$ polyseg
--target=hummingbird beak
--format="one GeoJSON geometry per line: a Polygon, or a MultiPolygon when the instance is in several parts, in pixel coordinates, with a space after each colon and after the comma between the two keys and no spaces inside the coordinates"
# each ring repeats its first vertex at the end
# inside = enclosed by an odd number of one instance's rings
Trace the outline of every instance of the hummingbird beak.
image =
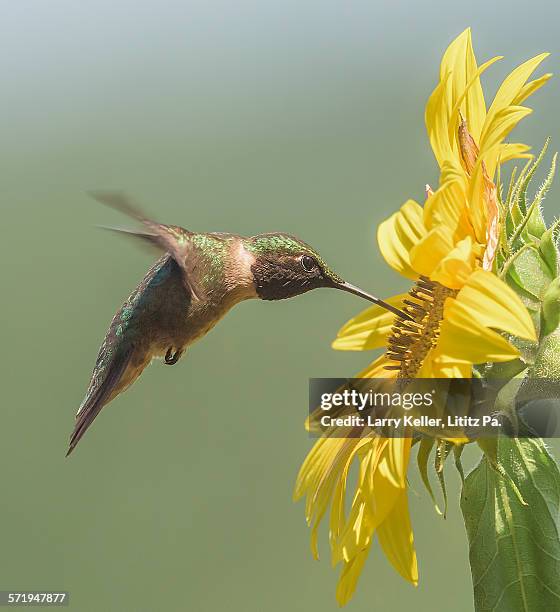
{"type": "Polygon", "coordinates": [[[336,288],[353,294],[363,298],[380,306],[393,313],[404,320],[414,320],[411,316],[401,310],[349,283],[345,282],[335,284],[336,288]]]}

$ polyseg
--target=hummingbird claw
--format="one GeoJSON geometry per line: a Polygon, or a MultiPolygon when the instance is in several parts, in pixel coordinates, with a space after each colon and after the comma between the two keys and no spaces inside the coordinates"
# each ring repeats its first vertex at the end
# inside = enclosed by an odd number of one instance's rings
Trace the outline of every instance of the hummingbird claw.
{"type": "Polygon", "coordinates": [[[170,347],[167,351],[165,355],[164,362],[167,365],[172,365],[176,364],[182,355],[184,351],[183,349],[179,349],[173,354],[173,347],[170,347]]]}

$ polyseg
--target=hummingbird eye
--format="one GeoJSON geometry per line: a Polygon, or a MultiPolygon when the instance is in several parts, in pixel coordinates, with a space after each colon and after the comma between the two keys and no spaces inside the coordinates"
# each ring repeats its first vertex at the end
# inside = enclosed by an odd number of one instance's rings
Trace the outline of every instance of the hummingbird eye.
{"type": "Polygon", "coordinates": [[[318,266],[316,260],[312,257],[308,255],[304,255],[301,259],[301,264],[305,271],[307,272],[311,272],[315,270],[318,266]]]}

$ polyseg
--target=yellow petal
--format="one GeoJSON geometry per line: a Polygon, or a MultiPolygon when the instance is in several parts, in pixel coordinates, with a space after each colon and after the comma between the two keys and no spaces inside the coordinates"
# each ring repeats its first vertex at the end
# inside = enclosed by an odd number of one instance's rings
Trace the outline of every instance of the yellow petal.
{"type": "MultiPolygon", "coordinates": [[[[449,118],[457,100],[465,91],[468,85],[475,77],[478,69],[472,46],[471,31],[468,27],[449,45],[443,56],[440,67],[440,78],[443,82],[445,76],[449,73],[452,77],[448,80],[446,88],[447,116],[449,118]]],[[[478,129],[482,126],[480,114],[480,108],[485,114],[485,104],[482,89],[479,82],[471,86],[468,96],[469,100],[466,104],[466,108],[474,111],[472,120],[478,129]]],[[[469,116],[469,125],[471,119],[469,116]]]]}
{"type": "Polygon", "coordinates": [[[348,519],[340,539],[340,544],[342,548],[342,559],[347,562],[358,555],[361,550],[368,546],[372,538],[374,528],[369,522],[368,518],[367,505],[362,492],[358,490],[351,507],[348,519]]]}
{"type": "Polygon", "coordinates": [[[357,375],[357,378],[392,378],[396,377],[397,373],[395,370],[389,370],[385,369],[385,366],[390,365],[394,365],[394,363],[389,361],[384,355],[382,355],[375,360],[370,365],[357,375]]]}
{"type": "Polygon", "coordinates": [[[519,106],[515,106],[511,105],[506,108],[501,110],[497,113],[493,122],[489,130],[485,134],[480,146],[481,151],[489,149],[503,140],[515,126],[520,121],[526,116],[532,112],[530,108],[519,106]]]}
{"type": "Polygon", "coordinates": [[[333,565],[341,561],[343,557],[340,539],[345,527],[345,514],[346,488],[348,473],[354,459],[361,449],[372,444],[372,438],[367,438],[363,439],[354,439],[355,444],[354,451],[347,459],[333,495],[330,514],[329,531],[329,536],[332,552],[332,561],[333,565]]]}
{"type": "Polygon", "coordinates": [[[498,329],[528,340],[536,341],[536,334],[532,320],[529,313],[516,293],[504,282],[491,272],[482,270],[478,270],[471,275],[468,281],[457,296],[457,302],[463,304],[470,314],[476,318],[482,325],[498,329]]]}
{"type": "Polygon", "coordinates": [[[464,92],[458,98],[454,103],[453,109],[449,115],[450,119],[448,130],[450,140],[455,138],[457,132],[458,122],[460,120],[459,111],[463,110],[463,117],[471,128],[470,129],[471,136],[478,142],[482,126],[486,116],[486,110],[481,83],[480,82],[480,77],[492,64],[504,58],[501,56],[496,56],[480,66],[465,88],[464,92]],[[474,97],[468,95],[472,90],[476,90],[480,91],[480,98],[476,95],[474,97]]]}
{"type": "Polygon", "coordinates": [[[451,360],[475,363],[507,361],[519,356],[519,352],[500,335],[490,328],[495,328],[531,340],[536,340],[535,331],[529,314],[519,298],[507,285],[490,272],[479,270],[473,274],[466,285],[458,294],[456,299],[447,299],[444,308],[444,320],[442,321],[437,351],[451,360]]]}
{"type": "Polygon", "coordinates": [[[410,253],[410,262],[415,271],[426,276],[430,276],[432,272],[442,259],[446,255],[453,249],[453,245],[449,231],[445,226],[436,226],[425,235],[412,249],[410,253]]]}
{"type": "Polygon", "coordinates": [[[459,83],[467,92],[465,98],[465,115],[472,135],[476,141],[478,141],[486,115],[486,108],[483,91],[479,77],[482,72],[499,58],[495,58],[485,63],[479,72],[477,66],[476,58],[472,46],[471,32],[469,27],[468,32],[467,44],[465,52],[465,84],[459,83]]]}
{"type": "Polygon", "coordinates": [[[480,145],[481,150],[480,155],[484,158],[489,178],[493,177],[497,163],[497,160],[500,152],[499,148],[495,148],[493,152],[489,150],[500,144],[520,121],[532,112],[531,109],[521,106],[510,106],[496,113],[494,120],[489,128],[485,133],[480,145]]]}
{"type": "Polygon", "coordinates": [[[366,559],[369,553],[370,545],[369,545],[350,561],[344,563],[337,587],[336,596],[337,601],[340,606],[346,605],[350,600],[354,593],[366,559]]]}
{"type": "Polygon", "coordinates": [[[502,143],[499,148],[497,157],[500,164],[512,159],[525,158],[531,158],[534,156],[529,153],[530,147],[522,143],[502,143]]]}
{"type": "Polygon", "coordinates": [[[395,569],[402,577],[416,585],[418,584],[418,569],[408,505],[407,492],[403,491],[400,495],[387,519],[378,527],[377,532],[380,543],[386,556],[395,569]]]}
{"type": "Polygon", "coordinates": [[[308,494],[307,504],[308,510],[308,515],[312,516],[311,527],[311,539],[310,543],[313,557],[319,559],[317,543],[319,526],[326,512],[331,501],[334,489],[341,480],[341,469],[343,470],[348,461],[351,461],[355,451],[357,440],[354,438],[343,438],[342,443],[338,440],[336,456],[332,458],[331,462],[323,466],[319,474],[316,475],[315,482],[315,490],[313,494],[308,494]]]}
{"type": "Polygon", "coordinates": [[[389,448],[390,443],[398,438],[389,439],[374,437],[370,447],[363,447],[368,450],[366,455],[360,457],[360,471],[357,487],[357,492],[352,504],[351,513],[341,537],[344,544],[345,555],[352,555],[357,547],[364,543],[359,538],[372,533],[386,518],[391,511],[399,494],[406,486],[406,473],[410,451],[411,439],[402,439],[406,442],[396,447],[389,448]],[[390,465],[391,454],[398,454],[402,451],[402,464],[400,468],[396,465],[390,465]],[[359,532],[356,527],[359,516],[366,521],[368,530],[359,532]],[[364,511],[361,508],[362,501],[365,505],[364,511]],[[403,470],[397,474],[397,469],[403,470]]]}
{"type": "Polygon", "coordinates": [[[406,478],[410,454],[412,438],[396,438],[389,438],[379,462],[378,469],[376,473],[380,479],[387,479],[391,484],[397,488],[405,488],[407,483],[406,478]]]}
{"type": "MultiPolygon", "coordinates": [[[[377,445],[371,447],[367,456],[361,458],[360,471],[356,496],[353,503],[353,511],[357,512],[360,508],[354,504],[365,503],[363,519],[367,524],[367,530],[361,532],[362,537],[369,536],[390,514],[399,495],[407,486],[406,479],[411,443],[411,438],[393,438],[389,439],[375,438],[377,445]],[[395,444],[395,439],[400,442],[395,444]]],[[[356,548],[360,546],[359,534],[350,519],[340,540],[344,540],[345,554],[354,554],[356,548]]]]}
{"type": "Polygon", "coordinates": [[[452,289],[460,289],[469,279],[476,265],[476,252],[471,237],[469,236],[462,240],[446,254],[442,258],[430,275],[431,280],[438,282],[443,285],[452,289]]]}
{"type": "Polygon", "coordinates": [[[427,200],[424,207],[424,224],[426,228],[431,229],[437,225],[443,225],[447,227],[453,239],[460,239],[468,235],[473,235],[473,229],[468,218],[466,197],[467,187],[465,174],[457,159],[444,161],[440,177],[440,187],[427,200]]]}
{"type": "Polygon", "coordinates": [[[447,300],[451,305],[445,308],[445,318],[440,327],[440,337],[438,343],[438,352],[453,361],[475,364],[506,361],[519,357],[519,352],[497,333],[489,328],[481,325],[463,305],[455,300],[447,300]]]}
{"type": "MultiPolygon", "coordinates": [[[[395,319],[395,315],[382,307],[378,306],[372,306],[347,322],[339,331],[336,338],[332,344],[332,348],[339,350],[368,350],[378,348],[384,346],[393,326],[395,319]]],[[[407,294],[390,297],[386,300],[389,304],[400,307],[407,294]]]]}
{"type": "Polygon", "coordinates": [[[496,113],[515,102],[527,91],[524,87],[528,78],[545,58],[548,57],[549,53],[543,53],[525,62],[512,71],[504,81],[499,88],[488,112],[487,119],[484,126],[485,131],[492,122],[496,113]]]}
{"type": "MultiPolygon", "coordinates": [[[[307,492],[311,491],[311,500],[321,478],[321,474],[331,465],[332,466],[340,450],[344,445],[344,438],[332,438],[322,437],[316,442],[304,461],[299,471],[294,492],[294,500],[297,500],[307,492]]],[[[311,518],[311,506],[306,513],[309,521],[311,518]]]]}
{"type": "Polygon", "coordinates": [[[552,73],[547,73],[541,77],[527,83],[522,87],[519,93],[516,97],[512,102],[515,105],[519,105],[523,103],[526,99],[539,89],[552,77],[552,73]]]}
{"type": "Polygon", "coordinates": [[[480,77],[487,68],[502,57],[493,58],[478,68],[472,45],[471,32],[468,28],[458,36],[449,46],[442,59],[440,69],[440,82],[430,97],[426,108],[425,121],[432,148],[441,168],[444,161],[457,155],[456,131],[459,120],[459,109],[468,123],[472,135],[478,142],[486,115],[486,107],[480,77]]]}
{"type": "Polygon", "coordinates": [[[425,122],[427,131],[431,146],[437,161],[441,167],[445,160],[453,156],[454,152],[449,137],[449,123],[446,108],[446,91],[447,83],[450,78],[450,73],[447,73],[433,91],[427,103],[425,113],[425,122]]]}
{"type": "Polygon", "coordinates": [[[377,237],[381,252],[388,264],[401,274],[412,279],[416,278],[417,274],[411,266],[409,253],[412,248],[426,233],[423,221],[422,207],[413,200],[408,200],[397,212],[379,225],[377,237]]]}
{"type": "MultiPolygon", "coordinates": [[[[452,361],[447,358],[443,355],[438,355],[439,352],[436,348],[431,357],[431,377],[436,378],[472,378],[472,365],[468,363],[452,361]]],[[[420,372],[417,376],[420,377],[420,372]]]]}
{"type": "Polygon", "coordinates": [[[488,133],[494,130],[494,123],[498,114],[511,105],[517,105],[529,90],[525,88],[526,81],[538,66],[549,54],[545,53],[527,61],[512,71],[499,88],[493,102],[488,111],[481,134],[480,142],[485,142],[488,133]]]}

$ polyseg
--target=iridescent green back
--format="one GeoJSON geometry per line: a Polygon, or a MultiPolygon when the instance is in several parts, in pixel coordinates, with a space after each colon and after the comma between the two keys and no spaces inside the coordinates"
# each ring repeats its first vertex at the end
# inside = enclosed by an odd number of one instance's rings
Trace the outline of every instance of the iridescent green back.
{"type": "Polygon", "coordinates": [[[197,250],[197,254],[200,260],[198,281],[206,288],[212,288],[223,279],[226,265],[226,261],[229,251],[234,236],[227,234],[210,234],[198,233],[192,235],[191,239],[197,250]]]}

